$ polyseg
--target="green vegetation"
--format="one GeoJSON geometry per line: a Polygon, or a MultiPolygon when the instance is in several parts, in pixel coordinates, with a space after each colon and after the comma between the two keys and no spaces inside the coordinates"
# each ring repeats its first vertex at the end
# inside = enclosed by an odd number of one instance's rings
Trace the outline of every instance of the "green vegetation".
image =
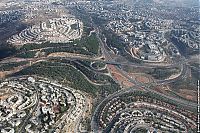
{"type": "Polygon", "coordinates": [[[80,40],[76,40],[75,39],[74,44],[76,44],[80,47],[86,47],[87,50],[93,54],[96,54],[94,55],[98,54],[99,46],[99,42],[95,34],[94,33],[90,36],[85,38],[83,38],[80,40]]]}
{"type": "Polygon", "coordinates": [[[92,64],[92,67],[95,69],[100,69],[104,68],[106,64],[101,62],[96,62],[92,64]]]}
{"type": "Polygon", "coordinates": [[[180,69],[176,68],[172,68],[168,69],[164,68],[155,68],[150,71],[146,73],[149,74],[155,78],[156,79],[162,80],[165,79],[169,78],[171,75],[176,74],[180,72],[180,69]]]}
{"type": "Polygon", "coordinates": [[[78,54],[91,55],[91,53],[84,49],[80,47],[72,45],[71,47],[57,47],[45,49],[44,49],[40,52],[45,52],[47,56],[48,55],[52,53],[61,52],[65,52],[74,53],[78,54]]]}
{"type": "Polygon", "coordinates": [[[61,106],[60,109],[61,113],[67,112],[66,111],[70,108],[68,106],[61,106]]]}
{"type": "Polygon", "coordinates": [[[87,67],[90,67],[91,61],[85,60],[79,60],[78,62],[82,64],[87,67]]]}
{"type": "Polygon", "coordinates": [[[191,72],[193,80],[193,81],[197,82],[198,79],[199,81],[200,77],[200,72],[199,67],[197,68],[191,68],[191,72]]]}
{"type": "Polygon", "coordinates": [[[191,78],[186,78],[188,79],[183,79],[179,81],[174,82],[170,85],[173,87],[170,87],[176,89],[174,90],[183,89],[188,89],[195,90],[196,88],[196,83],[192,82],[190,81],[192,81],[191,78]]]}
{"type": "Polygon", "coordinates": [[[134,132],[139,133],[147,133],[149,131],[147,129],[143,128],[136,128],[138,129],[134,130],[134,132]]]}
{"type": "Polygon", "coordinates": [[[6,43],[1,43],[0,41],[0,59],[10,56],[16,53],[17,52],[15,48],[12,46],[6,43]]]}
{"type": "Polygon", "coordinates": [[[143,73],[148,74],[155,78],[155,79],[162,80],[169,78],[171,75],[180,73],[180,68],[177,67],[173,68],[142,68],[138,67],[140,68],[136,67],[125,66],[124,65],[122,69],[130,73],[143,73]]]}
{"type": "Polygon", "coordinates": [[[81,72],[90,80],[95,83],[99,84],[103,84],[114,83],[113,79],[110,77],[102,73],[98,72],[95,72],[97,71],[91,69],[90,66],[90,61],[78,61],[80,60],[72,61],[67,60],[61,59],[63,60],[50,60],[51,62],[58,63],[66,64],[74,66],[77,69],[81,71],[79,72],[81,72]]]}
{"type": "Polygon", "coordinates": [[[23,62],[16,63],[12,63],[4,64],[0,65],[0,71],[8,71],[13,69],[13,68],[21,66],[26,64],[29,63],[25,61],[23,62]]]}
{"type": "Polygon", "coordinates": [[[72,12],[71,13],[83,22],[85,26],[91,27],[91,23],[89,18],[90,18],[88,14],[87,15],[87,11],[86,13],[85,11],[80,9],[74,8],[72,9],[71,7],[72,12]]]}
{"type": "Polygon", "coordinates": [[[39,49],[51,47],[57,47],[66,46],[70,46],[74,43],[73,42],[65,43],[56,43],[44,42],[46,43],[38,44],[26,44],[22,46],[19,50],[20,51],[27,51],[37,49],[39,49]]]}
{"type": "Polygon", "coordinates": [[[192,63],[191,66],[198,68],[196,69],[200,68],[200,64],[198,63],[192,63]]]}
{"type": "MultiPolygon", "coordinates": [[[[92,62],[93,61],[83,60],[78,60],[78,62],[87,67],[88,68],[89,68],[93,70],[93,71],[97,71],[93,69],[90,67],[92,66],[90,66],[92,62]]],[[[98,70],[98,72],[104,73],[108,73],[108,70],[106,69],[102,70],[98,70]]],[[[102,62],[97,62],[105,66],[106,64],[102,62]]]]}
{"type": "Polygon", "coordinates": [[[100,26],[104,25],[105,23],[106,25],[107,20],[102,18],[97,17],[99,16],[93,15],[92,18],[95,24],[99,25],[100,26]]]}
{"type": "Polygon", "coordinates": [[[129,18],[129,21],[133,23],[136,22],[142,21],[142,19],[129,18]]]}
{"type": "Polygon", "coordinates": [[[67,52],[79,54],[92,55],[90,56],[96,55],[98,54],[99,48],[99,43],[97,38],[95,34],[93,34],[90,36],[81,38],[80,40],[74,40],[73,42],[65,43],[51,43],[47,42],[42,44],[27,44],[23,46],[19,49],[20,53],[17,54],[17,57],[28,58],[32,58],[35,56],[36,50],[41,50],[41,52],[45,52],[47,55],[51,53],[58,52],[67,52]],[[30,50],[34,50],[35,51],[30,51],[30,50]]]}
{"type": "Polygon", "coordinates": [[[96,73],[92,70],[88,68],[77,62],[72,62],[74,66],[78,69],[92,81],[96,83],[100,83],[100,84],[104,83],[105,84],[109,82],[113,82],[112,78],[103,74],[96,73]]]}
{"type": "Polygon", "coordinates": [[[139,49],[145,53],[150,53],[151,49],[150,49],[149,45],[145,44],[142,48],[139,49]]]}
{"type": "Polygon", "coordinates": [[[107,40],[107,44],[118,49],[119,50],[123,50],[124,48],[124,46],[121,40],[119,40],[119,37],[110,31],[105,31],[107,30],[103,31],[103,34],[106,36],[107,40]]]}
{"type": "Polygon", "coordinates": [[[38,51],[26,51],[28,52],[24,52],[16,54],[16,57],[25,58],[34,58],[37,52],[38,51]]]}
{"type": "Polygon", "coordinates": [[[187,44],[178,38],[174,37],[174,35],[172,35],[171,40],[177,47],[179,50],[179,51],[181,54],[182,55],[186,57],[190,56],[191,55],[199,54],[199,49],[194,49],[190,48],[187,44]]]}
{"type": "Polygon", "coordinates": [[[73,67],[69,65],[65,65],[61,66],[59,63],[41,62],[36,64],[35,64],[32,66],[21,71],[22,72],[17,73],[18,76],[18,74],[23,75],[38,75],[40,76],[49,78],[55,80],[62,81],[66,83],[69,82],[70,86],[76,89],[80,89],[86,92],[94,93],[95,94],[96,87],[88,82],[83,76],[83,75],[74,68],[73,67]]]}
{"type": "Polygon", "coordinates": [[[83,27],[83,31],[85,36],[89,36],[90,32],[94,29],[93,28],[89,27],[83,27]]]}
{"type": "Polygon", "coordinates": [[[73,24],[72,23],[71,28],[76,30],[77,28],[78,30],[78,24],[73,24]]]}
{"type": "Polygon", "coordinates": [[[110,80],[110,84],[108,85],[97,86],[93,84],[92,84],[75,68],[73,66],[64,64],[65,65],[61,65],[61,63],[47,62],[39,62],[41,63],[37,63],[32,66],[25,69],[13,75],[13,76],[20,75],[37,75],[39,76],[48,78],[59,81],[75,89],[80,89],[78,90],[84,91],[91,94],[96,95],[102,91],[109,92],[107,93],[112,93],[120,89],[120,88],[115,82],[110,80]]]}
{"type": "Polygon", "coordinates": [[[168,104],[176,106],[177,109],[184,109],[186,108],[192,111],[192,112],[196,112],[197,111],[193,108],[190,108],[186,106],[188,105],[179,104],[181,103],[177,104],[178,103],[174,101],[163,96],[161,96],[158,94],[157,94],[150,92],[139,91],[135,91],[130,93],[124,93],[123,96],[122,94],[120,98],[127,103],[134,102],[135,99],[132,97],[139,96],[143,96],[144,99],[149,99],[151,103],[152,102],[153,102],[154,99],[156,99],[160,101],[168,103],[168,104]]]}

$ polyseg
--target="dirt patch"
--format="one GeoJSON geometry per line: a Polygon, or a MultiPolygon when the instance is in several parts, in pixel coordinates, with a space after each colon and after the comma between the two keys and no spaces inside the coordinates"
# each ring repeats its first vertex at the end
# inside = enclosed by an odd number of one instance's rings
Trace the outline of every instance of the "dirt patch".
{"type": "Polygon", "coordinates": [[[134,86],[134,84],[128,81],[123,81],[122,84],[124,87],[129,88],[133,86],[134,86]]]}
{"type": "Polygon", "coordinates": [[[6,77],[6,76],[11,74],[15,72],[11,71],[0,71],[0,79],[2,79],[6,77]]]}
{"type": "Polygon", "coordinates": [[[169,87],[166,85],[159,85],[161,86],[156,86],[151,89],[153,89],[158,92],[163,94],[167,94],[166,95],[170,92],[168,91],[171,91],[169,87]]]}
{"type": "Polygon", "coordinates": [[[153,80],[150,76],[140,73],[129,73],[128,75],[133,79],[137,80],[138,82],[145,83],[149,83],[153,81],[153,80]]]}
{"type": "Polygon", "coordinates": [[[137,76],[136,79],[138,81],[144,83],[149,83],[150,79],[149,81],[149,78],[141,76],[137,76]]]}
{"type": "Polygon", "coordinates": [[[197,91],[184,89],[180,89],[178,93],[176,94],[180,95],[180,96],[185,98],[186,99],[194,101],[197,101],[197,91]]]}
{"type": "Polygon", "coordinates": [[[10,98],[10,94],[5,94],[0,96],[0,100],[4,100],[8,98],[9,96],[10,98]]]}
{"type": "Polygon", "coordinates": [[[29,64],[21,66],[17,67],[14,67],[12,70],[8,71],[0,71],[0,79],[2,79],[9,75],[20,71],[26,67],[30,66],[29,65],[29,64]]]}
{"type": "Polygon", "coordinates": [[[121,75],[117,73],[113,73],[111,74],[115,80],[119,81],[120,84],[121,82],[127,79],[125,78],[121,75]]]}
{"type": "Polygon", "coordinates": [[[85,58],[83,59],[88,58],[90,57],[82,54],[78,54],[66,52],[54,52],[56,53],[52,53],[47,56],[50,57],[72,57],[85,58]]]}
{"type": "Polygon", "coordinates": [[[113,65],[108,65],[108,68],[114,80],[120,84],[123,88],[129,88],[133,86],[135,85],[133,83],[128,80],[130,79],[128,79],[122,75],[120,73],[113,65]]]}

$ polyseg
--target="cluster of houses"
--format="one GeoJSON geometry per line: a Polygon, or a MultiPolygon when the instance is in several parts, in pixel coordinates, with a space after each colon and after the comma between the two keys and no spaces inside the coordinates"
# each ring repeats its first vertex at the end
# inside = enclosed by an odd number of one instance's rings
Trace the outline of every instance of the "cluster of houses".
{"type": "Polygon", "coordinates": [[[23,11],[19,10],[6,10],[4,11],[0,11],[0,24],[6,23],[9,22],[14,22],[20,19],[23,14],[23,11]]]}
{"type": "Polygon", "coordinates": [[[187,46],[193,49],[199,49],[200,47],[200,36],[198,31],[190,31],[178,29],[177,30],[173,30],[172,32],[172,36],[178,40],[180,42],[181,42],[187,46]]]}
{"type": "Polygon", "coordinates": [[[17,131],[22,132],[20,131],[25,131],[29,133],[42,132],[47,132],[52,131],[59,132],[71,124],[75,122],[80,117],[81,117],[84,112],[85,104],[86,104],[85,97],[78,91],[65,87],[54,82],[49,81],[45,79],[36,79],[32,77],[22,77],[15,79],[10,79],[0,84],[0,128],[1,126],[0,133],[13,133],[17,131]],[[26,120],[27,116],[30,119],[26,120]]]}
{"type": "Polygon", "coordinates": [[[80,20],[73,18],[71,18],[64,16],[60,18],[49,19],[49,20],[45,22],[41,22],[40,24],[36,25],[34,25],[24,30],[18,34],[11,37],[8,41],[10,43],[16,45],[22,45],[28,43],[40,43],[44,42],[61,43],[68,42],[72,40],[79,39],[81,38],[83,30],[83,24],[80,20]]]}
{"type": "MultiPolygon", "coordinates": [[[[198,20],[195,18],[198,18],[197,7],[186,8],[182,8],[171,6],[166,6],[166,7],[161,4],[157,4],[153,2],[135,2],[127,4],[129,2],[111,1],[102,1],[94,2],[90,1],[86,1],[81,3],[75,3],[78,5],[78,9],[82,9],[92,14],[96,14],[96,17],[103,20],[106,29],[112,31],[121,39],[124,44],[127,53],[132,55],[134,58],[138,58],[145,61],[156,62],[162,62],[166,57],[165,51],[172,53],[175,51],[174,55],[179,55],[178,49],[174,46],[173,49],[164,48],[163,44],[175,45],[165,38],[164,34],[173,30],[191,29],[193,31],[177,39],[186,44],[190,47],[195,49],[199,49],[199,37],[197,34],[199,31],[198,20]],[[145,35],[151,33],[155,33],[161,37],[155,38],[151,37],[151,35],[145,35]],[[143,50],[144,44],[151,50],[143,50]]],[[[117,53],[121,51],[113,46],[110,48],[117,53]]]]}
{"type": "Polygon", "coordinates": [[[193,131],[196,127],[196,120],[195,116],[196,115],[191,112],[184,109],[177,108],[175,105],[172,105],[161,100],[140,95],[127,96],[119,94],[120,95],[116,96],[108,101],[106,101],[104,106],[103,106],[101,111],[98,114],[99,129],[107,131],[115,132],[121,130],[119,131],[124,131],[128,132],[132,129],[136,129],[138,127],[143,126],[150,130],[163,132],[163,131],[168,132],[181,132],[186,133],[190,131],[187,129],[193,129],[193,131]]]}

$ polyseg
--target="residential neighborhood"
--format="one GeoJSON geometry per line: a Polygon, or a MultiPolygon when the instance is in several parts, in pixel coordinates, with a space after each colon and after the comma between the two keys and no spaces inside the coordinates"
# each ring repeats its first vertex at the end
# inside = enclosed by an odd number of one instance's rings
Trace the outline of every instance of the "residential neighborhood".
{"type": "MultiPolygon", "coordinates": [[[[84,95],[77,91],[70,88],[64,87],[54,82],[44,79],[36,79],[33,77],[19,77],[15,79],[9,79],[1,83],[0,90],[0,96],[1,100],[0,105],[0,121],[1,133],[15,133],[17,128],[20,132],[24,131],[30,133],[51,131],[58,132],[65,130],[68,131],[70,127],[68,126],[78,120],[84,112],[84,110],[86,103],[84,95]]],[[[75,128],[74,126],[70,128],[75,128]]]]}

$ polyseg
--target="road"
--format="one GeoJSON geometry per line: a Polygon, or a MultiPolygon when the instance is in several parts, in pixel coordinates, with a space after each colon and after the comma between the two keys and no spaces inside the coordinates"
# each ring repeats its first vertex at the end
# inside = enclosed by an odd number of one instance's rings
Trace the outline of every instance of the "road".
{"type": "MultiPolygon", "coordinates": [[[[127,78],[131,82],[136,85],[135,86],[134,88],[144,88],[145,90],[154,94],[157,94],[163,97],[167,98],[176,102],[186,107],[192,108],[196,110],[197,104],[186,100],[173,97],[166,95],[156,91],[149,88],[148,84],[145,84],[137,81],[128,76],[128,74],[124,71],[118,67],[118,65],[123,65],[123,63],[120,63],[114,62],[110,54],[109,53],[106,48],[107,45],[105,40],[104,38],[104,43],[102,40],[99,35],[99,30],[97,26],[93,23],[93,25],[95,28],[97,34],[97,38],[98,38],[101,45],[102,54],[104,55],[105,59],[105,61],[109,62],[113,62],[116,66],[115,67],[119,72],[122,75],[127,78]]],[[[169,83],[173,81],[180,80],[178,79],[184,78],[187,70],[187,67],[184,61],[184,60],[181,59],[180,62],[173,64],[168,66],[168,68],[171,68],[173,66],[177,66],[182,64],[182,68],[180,76],[179,76],[175,79],[168,80],[164,80],[159,82],[161,84],[165,84],[169,83]]],[[[96,114],[98,114],[97,110],[101,107],[98,107],[104,102],[109,99],[111,99],[118,94],[122,93],[125,91],[124,89],[120,91],[116,93],[115,93],[102,101],[96,109],[93,118],[92,116],[92,120],[91,125],[92,129],[98,129],[97,125],[95,124],[94,120],[96,116],[96,114]]],[[[143,66],[143,64],[135,64],[134,63],[135,67],[153,67],[146,64],[143,66]]],[[[131,66],[132,63],[129,63],[125,64],[131,66]]],[[[133,88],[128,91],[133,90],[134,90],[133,88]]],[[[155,65],[154,67],[156,67],[155,65]]]]}
{"type": "MultiPolygon", "coordinates": [[[[91,124],[91,128],[93,132],[96,131],[95,133],[101,132],[97,130],[99,130],[99,128],[98,123],[95,122],[99,122],[95,119],[98,119],[99,115],[100,112],[97,111],[101,110],[102,107],[103,109],[103,105],[107,103],[115,97],[119,97],[118,96],[123,94],[126,93],[134,92],[135,91],[139,89],[136,87],[132,87],[134,88],[130,88],[125,90],[123,89],[124,90],[119,90],[119,91],[112,94],[107,97],[100,102],[95,110],[93,114],[94,114],[92,117],[91,124]]],[[[160,95],[171,100],[175,100],[170,97],[167,97],[164,95],[160,95]]],[[[187,105],[184,103],[182,103],[184,104],[180,103],[182,106],[187,107],[188,107],[189,103],[187,105]]],[[[159,95],[161,94],[157,93],[155,93],[159,95]]],[[[196,105],[195,107],[192,107],[196,109],[196,105]]],[[[152,93],[154,93],[153,91],[152,93]]]]}
{"type": "Polygon", "coordinates": [[[169,64],[158,66],[156,63],[155,65],[151,64],[143,64],[128,62],[118,62],[112,59],[109,54],[109,53],[105,51],[104,54],[105,52],[107,56],[105,57],[110,57],[109,60],[107,59],[105,60],[97,58],[91,57],[84,57],[72,56],[74,55],[65,57],[60,56],[54,57],[48,57],[32,58],[8,58],[2,61],[0,61],[0,64],[17,63],[26,61],[29,62],[31,61],[32,62],[40,61],[45,60],[60,59],[60,60],[64,59],[69,60],[85,60],[97,62],[101,62],[107,64],[118,66],[118,65],[123,66],[128,66],[144,68],[153,68],[157,67],[164,68],[170,68],[175,67],[181,63],[179,62],[178,62],[174,64],[169,64]]]}
{"type": "MultiPolygon", "coordinates": [[[[119,72],[119,73],[128,79],[139,88],[141,88],[141,87],[148,91],[152,92],[173,100],[183,104],[186,104],[187,106],[196,108],[197,104],[192,102],[190,102],[185,100],[172,97],[167,96],[154,90],[150,89],[149,90],[148,84],[145,84],[137,81],[133,79],[124,71],[117,66],[115,67],[119,72]]],[[[176,66],[177,67],[178,65],[182,65],[182,68],[181,73],[176,79],[164,80],[158,82],[157,84],[166,84],[172,82],[174,82],[183,78],[184,78],[187,70],[186,59],[181,57],[180,62],[167,66],[164,67],[169,68],[167,67],[172,68],[172,66],[176,66]]],[[[99,35],[99,30],[97,26],[95,25],[91,17],[91,21],[93,22],[93,27],[94,25],[97,34],[97,38],[98,38],[101,45],[102,52],[104,56],[106,61],[111,62],[112,62],[112,58],[108,51],[107,51],[106,47],[107,45],[105,40],[104,38],[104,43],[102,40],[99,35]]],[[[153,67],[145,64],[145,66],[142,65],[144,64],[137,64],[136,67],[153,67]]],[[[121,65],[119,64],[115,62],[115,65],[121,65]]],[[[128,63],[127,65],[130,65],[131,63],[130,64],[128,63]]],[[[154,67],[156,67],[155,65],[154,67]]]]}
{"type": "MultiPolygon", "coordinates": [[[[39,98],[38,94],[38,90],[36,89],[36,98],[36,103],[32,110],[25,119],[24,121],[23,119],[23,122],[19,130],[18,129],[18,133],[20,133],[24,132],[24,129],[28,121],[28,119],[29,121],[32,115],[34,111],[35,112],[38,106],[39,101],[38,97],[39,98]]],[[[35,86],[35,88],[38,88],[36,86],[35,86]]]]}
{"type": "MultiPolygon", "coordinates": [[[[182,60],[173,64],[169,64],[160,66],[151,64],[141,64],[129,62],[118,62],[113,59],[110,54],[110,53],[107,48],[106,39],[104,35],[104,40],[101,39],[99,33],[100,35],[99,29],[93,22],[91,17],[91,22],[92,22],[95,29],[98,40],[99,40],[102,53],[105,59],[105,60],[88,57],[69,56],[67,57],[49,57],[35,58],[31,58],[19,60],[7,60],[7,59],[0,62],[0,64],[5,64],[13,62],[13,63],[25,61],[31,61],[35,62],[45,60],[60,59],[60,60],[64,59],[69,60],[84,60],[97,61],[112,65],[116,66],[115,67],[119,72],[122,75],[128,79],[134,84],[135,84],[135,88],[144,88],[145,90],[158,95],[165,97],[174,101],[175,101],[180,104],[188,107],[195,108],[197,107],[197,104],[192,102],[191,102],[181,99],[169,96],[156,91],[149,88],[149,84],[145,84],[137,81],[138,80],[133,79],[124,71],[117,66],[128,66],[148,68],[153,68],[160,67],[169,68],[176,67],[180,65],[182,65],[182,67],[181,74],[176,78],[175,79],[163,80],[158,81],[156,84],[167,84],[172,82],[176,82],[176,81],[181,79],[185,77],[187,71],[187,67],[188,67],[184,61],[185,60],[182,60]]],[[[24,121],[20,129],[19,128],[19,132],[22,132],[24,129],[25,124],[30,118],[32,113],[33,112],[37,109],[38,100],[37,103],[34,107],[32,112],[28,115],[24,121]]],[[[122,90],[108,97],[111,98],[118,94],[125,92],[122,90]]],[[[92,120],[91,125],[94,130],[95,125],[92,120]]],[[[133,88],[125,91],[137,90],[133,88]]],[[[106,97],[100,104],[106,100],[108,99],[106,97]]],[[[98,110],[98,106],[97,109],[94,111],[98,110]]]]}
{"type": "MultiPolygon", "coordinates": [[[[101,46],[102,53],[105,58],[105,60],[89,57],[88,58],[86,57],[71,56],[65,57],[51,57],[33,58],[21,59],[17,60],[7,59],[0,62],[0,64],[5,64],[15,62],[30,61],[35,62],[45,60],[60,59],[60,60],[64,59],[69,60],[86,60],[103,62],[104,63],[114,65],[119,72],[126,77],[133,83],[137,85],[138,87],[142,87],[147,88],[147,90],[151,91],[153,90],[149,90],[148,87],[148,85],[141,83],[140,83],[135,80],[126,75],[128,74],[123,71],[123,70],[118,67],[118,66],[122,66],[124,65],[136,67],[150,68],[154,68],[158,67],[157,65],[147,64],[141,64],[129,62],[124,63],[118,62],[117,62],[114,60],[112,58],[109,52],[106,47],[107,47],[106,40],[105,36],[103,42],[99,35],[99,28],[92,22],[95,29],[97,37],[100,43],[100,48],[101,46]]],[[[161,80],[156,83],[161,84],[165,84],[173,82],[181,79],[184,78],[187,68],[187,66],[183,62],[186,60],[179,60],[181,61],[174,64],[171,64],[163,66],[158,66],[160,67],[169,68],[176,67],[181,64],[183,65],[183,69],[181,72],[180,77],[179,75],[176,79],[162,80],[161,80]]],[[[92,17],[91,20],[92,21],[92,17]]]]}
{"type": "Polygon", "coordinates": [[[171,79],[159,80],[155,81],[158,83],[156,84],[167,84],[178,81],[182,79],[186,78],[187,70],[188,70],[188,66],[186,64],[182,64],[181,70],[180,74],[176,77],[171,79]]]}

